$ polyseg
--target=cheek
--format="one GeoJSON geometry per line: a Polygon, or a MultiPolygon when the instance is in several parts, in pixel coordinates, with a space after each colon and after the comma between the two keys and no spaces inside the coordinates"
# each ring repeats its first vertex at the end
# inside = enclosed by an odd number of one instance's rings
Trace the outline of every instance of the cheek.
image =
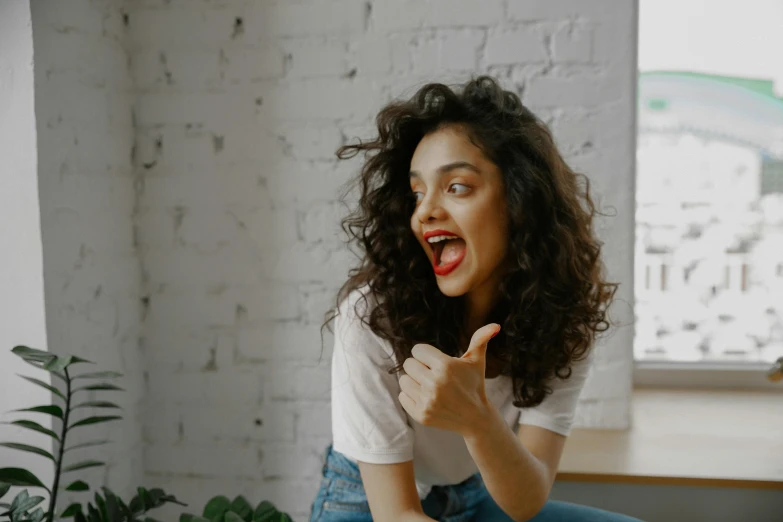
{"type": "Polygon", "coordinates": [[[494,264],[500,261],[502,257],[506,255],[507,246],[508,226],[505,211],[498,212],[498,206],[486,206],[479,215],[479,219],[475,221],[475,227],[472,235],[474,242],[477,257],[482,260],[482,264],[494,264]]]}
{"type": "Polygon", "coordinates": [[[487,238],[491,243],[491,250],[494,258],[493,261],[500,262],[506,254],[508,243],[508,224],[505,209],[505,201],[491,208],[491,218],[487,218],[492,224],[487,231],[487,238]]]}

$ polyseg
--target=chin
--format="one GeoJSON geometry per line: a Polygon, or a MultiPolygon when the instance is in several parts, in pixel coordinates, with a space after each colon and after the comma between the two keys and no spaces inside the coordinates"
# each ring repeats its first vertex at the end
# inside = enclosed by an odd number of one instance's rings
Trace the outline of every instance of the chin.
{"type": "Polygon", "coordinates": [[[463,278],[454,278],[450,276],[438,277],[436,279],[440,291],[445,295],[449,297],[458,297],[467,294],[470,288],[470,286],[467,280],[463,278]]]}

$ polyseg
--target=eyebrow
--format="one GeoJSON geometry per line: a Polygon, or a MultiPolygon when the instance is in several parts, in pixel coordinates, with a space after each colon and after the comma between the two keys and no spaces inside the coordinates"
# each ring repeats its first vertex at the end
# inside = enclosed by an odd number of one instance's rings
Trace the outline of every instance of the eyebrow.
{"type": "MultiPolygon", "coordinates": [[[[465,169],[470,170],[480,175],[481,171],[474,165],[468,162],[464,161],[458,161],[440,166],[436,171],[438,175],[443,175],[454,170],[459,169],[465,169]]],[[[409,174],[409,178],[417,178],[421,179],[421,174],[417,171],[412,170],[409,174]]]]}

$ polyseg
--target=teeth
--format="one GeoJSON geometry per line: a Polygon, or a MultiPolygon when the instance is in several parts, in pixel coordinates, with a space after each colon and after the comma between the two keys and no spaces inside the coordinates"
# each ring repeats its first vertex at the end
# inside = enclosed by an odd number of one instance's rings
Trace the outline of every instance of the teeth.
{"type": "Polygon", "coordinates": [[[428,243],[432,244],[449,239],[458,239],[458,236],[450,235],[441,235],[439,236],[434,236],[427,239],[428,243]]]}

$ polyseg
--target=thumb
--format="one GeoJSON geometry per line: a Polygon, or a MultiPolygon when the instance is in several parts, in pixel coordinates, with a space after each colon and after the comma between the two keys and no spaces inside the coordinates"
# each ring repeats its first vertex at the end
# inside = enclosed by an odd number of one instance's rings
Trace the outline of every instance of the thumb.
{"type": "Polygon", "coordinates": [[[473,335],[468,348],[461,358],[484,362],[486,357],[487,345],[490,339],[499,333],[501,326],[496,323],[492,323],[479,328],[473,335]]]}

